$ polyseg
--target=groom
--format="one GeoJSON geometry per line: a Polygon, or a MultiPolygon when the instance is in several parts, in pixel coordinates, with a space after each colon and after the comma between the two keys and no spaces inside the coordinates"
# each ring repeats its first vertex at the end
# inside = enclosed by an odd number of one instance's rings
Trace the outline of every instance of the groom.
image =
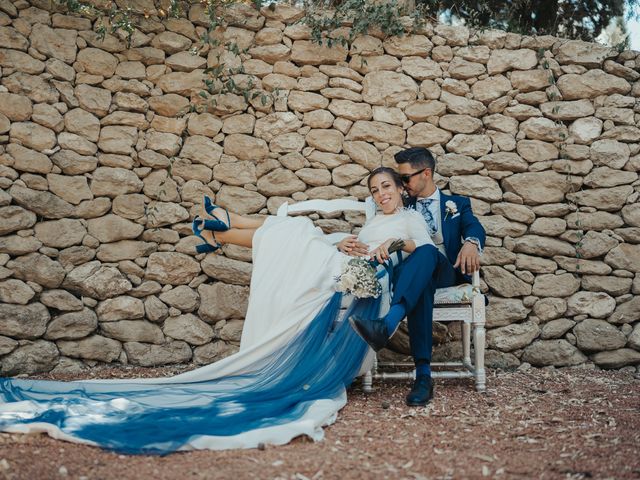
{"type": "MultiPolygon", "coordinates": [[[[372,321],[353,319],[359,334],[376,350],[383,348],[396,330],[403,318],[407,316],[412,356],[416,366],[416,380],[406,399],[407,406],[425,406],[433,397],[433,385],[431,374],[433,303],[435,290],[471,281],[468,275],[480,268],[480,254],[484,246],[485,234],[484,228],[473,214],[469,198],[443,194],[434,183],[435,160],[429,149],[417,147],[398,152],[395,156],[401,180],[411,198],[409,205],[423,215],[435,246],[425,245],[416,249],[402,264],[396,278],[391,308],[385,317],[372,321]]],[[[349,246],[357,250],[366,249],[366,245],[357,242],[349,246]]]]}

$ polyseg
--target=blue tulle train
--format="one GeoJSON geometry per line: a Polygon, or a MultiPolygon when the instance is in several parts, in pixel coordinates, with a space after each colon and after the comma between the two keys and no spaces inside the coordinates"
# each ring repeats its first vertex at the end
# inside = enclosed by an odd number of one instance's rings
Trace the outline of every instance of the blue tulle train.
{"type": "Polygon", "coordinates": [[[166,454],[197,443],[198,436],[228,437],[257,429],[287,424],[301,418],[316,401],[340,397],[357,374],[369,347],[353,332],[345,318],[353,314],[371,318],[380,314],[380,299],[364,299],[352,302],[346,314],[340,315],[341,294],[336,292],[306,328],[282,349],[257,362],[243,374],[200,382],[151,384],[137,383],[133,380],[115,383],[38,381],[6,378],[0,379],[0,430],[8,430],[17,425],[44,423],[55,425],[62,433],[79,440],[123,453],[166,454]]]}

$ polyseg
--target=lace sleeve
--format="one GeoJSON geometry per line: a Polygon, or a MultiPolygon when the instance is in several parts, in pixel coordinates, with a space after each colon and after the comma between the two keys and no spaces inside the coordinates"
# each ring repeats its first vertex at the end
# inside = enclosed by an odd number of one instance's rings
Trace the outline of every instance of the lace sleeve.
{"type": "Polygon", "coordinates": [[[406,227],[407,237],[415,242],[417,248],[418,247],[427,244],[434,244],[429,234],[426,222],[424,218],[420,213],[413,209],[404,209],[402,213],[406,218],[406,227]]]}

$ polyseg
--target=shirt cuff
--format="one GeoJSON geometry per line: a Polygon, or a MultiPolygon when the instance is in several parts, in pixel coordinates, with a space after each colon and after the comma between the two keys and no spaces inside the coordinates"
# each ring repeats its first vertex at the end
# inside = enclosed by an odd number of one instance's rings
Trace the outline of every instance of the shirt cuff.
{"type": "Polygon", "coordinates": [[[482,255],[483,253],[483,248],[479,239],[475,237],[468,237],[464,239],[464,242],[470,242],[476,245],[478,249],[479,255],[482,255]]]}

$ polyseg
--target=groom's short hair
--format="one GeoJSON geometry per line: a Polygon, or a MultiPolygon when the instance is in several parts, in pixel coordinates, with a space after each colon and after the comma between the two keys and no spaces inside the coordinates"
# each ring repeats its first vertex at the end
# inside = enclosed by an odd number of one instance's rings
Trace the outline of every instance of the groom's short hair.
{"type": "Polygon", "coordinates": [[[435,159],[430,151],[423,147],[413,147],[399,152],[394,155],[395,160],[397,164],[408,163],[415,168],[428,168],[435,172],[435,159]]]}

